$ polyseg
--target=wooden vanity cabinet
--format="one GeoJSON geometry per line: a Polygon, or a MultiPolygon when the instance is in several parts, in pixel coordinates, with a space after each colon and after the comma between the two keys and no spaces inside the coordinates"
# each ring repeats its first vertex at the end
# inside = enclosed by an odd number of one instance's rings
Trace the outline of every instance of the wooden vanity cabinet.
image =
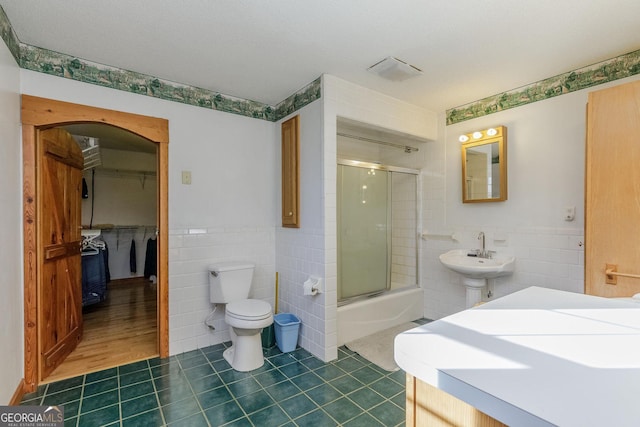
{"type": "Polygon", "coordinates": [[[506,425],[489,416],[470,405],[443,391],[426,383],[407,373],[406,378],[406,427],[506,427],[506,425]]]}

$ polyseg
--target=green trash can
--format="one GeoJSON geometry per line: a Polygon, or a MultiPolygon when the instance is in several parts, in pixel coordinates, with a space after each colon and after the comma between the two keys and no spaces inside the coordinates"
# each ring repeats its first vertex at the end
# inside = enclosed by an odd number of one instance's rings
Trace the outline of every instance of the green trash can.
{"type": "Polygon", "coordinates": [[[262,347],[265,348],[270,348],[274,346],[275,342],[274,325],[272,324],[267,327],[263,328],[263,329],[261,333],[262,347]]]}

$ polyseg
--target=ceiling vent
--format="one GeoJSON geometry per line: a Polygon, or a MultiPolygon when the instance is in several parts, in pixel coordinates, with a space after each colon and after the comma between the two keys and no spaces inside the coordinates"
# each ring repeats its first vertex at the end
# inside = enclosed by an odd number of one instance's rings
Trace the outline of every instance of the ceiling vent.
{"type": "Polygon", "coordinates": [[[416,67],[394,57],[388,57],[366,69],[386,79],[393,81],[403,81],[410,78],[422,75],[422,70],[416,67]]]}

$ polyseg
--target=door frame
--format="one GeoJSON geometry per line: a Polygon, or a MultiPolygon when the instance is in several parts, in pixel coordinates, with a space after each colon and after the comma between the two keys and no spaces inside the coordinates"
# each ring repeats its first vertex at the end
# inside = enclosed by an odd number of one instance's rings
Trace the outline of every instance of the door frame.
{"type": "Polygon", "coordinates": [[[23,153],[23,221],[24,282],[24,392],[34,392],[40,380],[38,374],[39,352],[37,336],[38,331],[37,304],[37,282],[39,275],[37,268],[37,239],[38,233],[36,217],[37,205],[36,190],[36,130],[78,123],[98,123],[110,125],[129,131],[157,144],[158,150],[157,176],[158,180],[158,222],[159,230],[158,239],[157,338],[159,357],[169,357],[168,304],[168,145],[169,139],[168,120],[152,117],[26,95],[21,95],[22,148],[23,153]]]}

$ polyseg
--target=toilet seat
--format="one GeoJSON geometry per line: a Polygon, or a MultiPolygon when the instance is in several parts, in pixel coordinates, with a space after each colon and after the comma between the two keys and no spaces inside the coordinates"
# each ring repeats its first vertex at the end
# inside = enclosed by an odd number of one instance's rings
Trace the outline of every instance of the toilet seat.
{"type": "Polygon", "coordinates": [[[270,304],[264,301],[255,299],[247,299],[231,302],[226,305],[226,316],[239,320],[246,321],[258,321],[265,320],[273,316],[270,304]]]}

